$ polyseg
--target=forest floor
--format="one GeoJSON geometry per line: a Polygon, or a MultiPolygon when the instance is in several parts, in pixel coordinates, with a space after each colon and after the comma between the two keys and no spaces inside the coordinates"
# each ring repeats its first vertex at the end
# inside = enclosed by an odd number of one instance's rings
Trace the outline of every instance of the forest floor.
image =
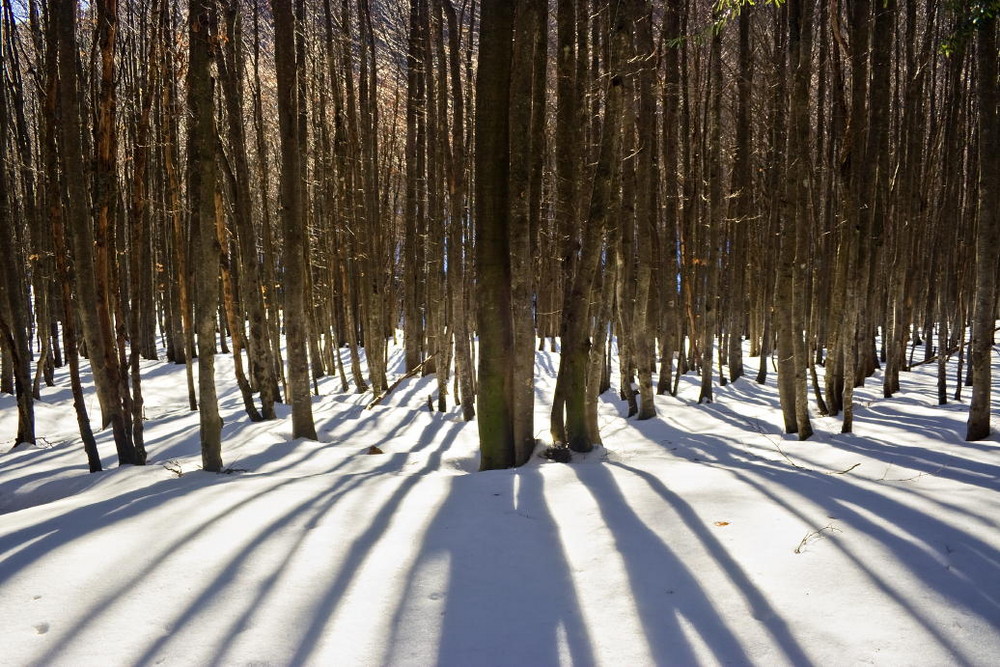
{"type": "MultiPolygon", "coordinates": [[[[148,466],[116,468],[110,433],[97,434],[106,472],[88,475],[64,373],[36,406],[39,445],[14,448],[8,439],[0,455],[0,665],[590,665],[794,664],[997,665],[1000,658],[1000,442],[963,443],[967,404],[936,405],[934,363],[903,374],[900,394],[882,399],[880,374],[858,391],[854,435],[840,435],[840,418],[814,416],[815,437],[804,443],[782,433],[773,371],[764,387],[753,382],[758,359],[748,359],[748,379],[719,388],[713,404],[698,405],[696,377],[682,377],[678,398],[658,396],[656,420],[626,420],[615,390],[602,396],[600,419],[605,446],[567,465],[536,458],[520,469],[478,473],[477,424],[426,407],[434,378],[407,379],[379,406],[367,411],[370,395],[342,394],[336,378],[321,381],[313,404],[320,442],[291,441],[288,410],[268,424],[246,419],[227,356],[217,362],[227,475],[201,472],[197,415],[187,410],[184,367],[144,361],[148,466]]],[[[537,432],[545,438],[558,354],[537,353],[537,432]]],[[[15,432],[14,399],[0,396],[0,434],[15,432]]],[[[1000,364],[995,366],[994,400],[1000,398],[1000,364]]],[[[97,399],[90,392],[90,415],[98,415],[97,399]]],[[[398,349],[389,368],[400,374],[398,349]]]]}

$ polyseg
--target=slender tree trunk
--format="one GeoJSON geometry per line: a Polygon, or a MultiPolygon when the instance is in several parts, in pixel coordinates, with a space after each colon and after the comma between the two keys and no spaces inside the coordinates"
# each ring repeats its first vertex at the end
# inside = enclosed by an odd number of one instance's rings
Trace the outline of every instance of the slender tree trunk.
{"type": "Polygon", "coordinates": [[[809,201],[810,147],[809,88],[811,77],[813,3],[809,0],[789,0],[789,61],[793,68],[789,115],[790,141],[787,161],[789,172],[785,180],[789,183],[794,201],[795,218],[794,227],[794,264],[792,274],[792,349],[794,368],[794,397],[796,432],[800,441],[809,438],[813,433],[808,410],[808,381],[807,372],[810,365],[809,353],[804,336],[808,326],[808,282],[805,268],[812,259],[809,241],[812,209],[809,201]]]}
{"type": "Polygon", "coordinates": [[[302,216],[302,175],[299,153],[304,147],[299,145],[297,81],[302,74],[303,63],[297,62],[295,50],[295,29],[291,0],[272,0],[272,7],[275,23],[275,61],[278,90],[278,109],[281,145],[281,211],[284,234],[285,301],[284,318],[287,345],[289,402],[292,407],[292,437],[316,440],[317,436],[313,419],[310,394],[305,305],[305,221],[302,216]]]}
{"type": "Polygon", "coordinates": [[[466,262],[462,250],[465,224],[468,206],[467,199],[468,188],[465,170],[467,158],[465,144],[465,102],[461,79],[460,40],[457,17],[451,0],[440,0],[446,15],[449,39],[449,75],[452,99],[452,126],[450,151],[447,170],[449,182],[449,201],[452,223],[449,229],[448,260],[449,291],[452,305],[452,329],[454,334],[456,374],[459,386],[459,395],[464,419],[469,422],[475,415],[475,393],[466,302],[467,281],[466,276],[466,262]]]}
{"type": "Polygon", "coordinates": [[[196,264],[195,277],[198,360],[198,377],[201,451],[203,468],[211,473],[222,471],[221,438],[222,421],[219,413],[215,382],[214,366],[220,247],[216,230],[216,193],[217,187],[213,87],[210,73],[214,16],[214,3],[210,0],[191,0],[189,12],[189,30],[188,109],[191,121],[188,133],[188,194],[191,205],[191,224],[196,264]]]}
{"type": "Polygon", "coordinates": [[[74,409],[90,472],[102,471],[102,466],[87,410],[80,377],[77,326],[69,264],[62,201],[68,185],[60,176],[59,155],[57,149],[60,119],[57,111],[59,92],[59,44],[62,36],[56,19],[60,16],[55,7],[47,13],[46,40],[46,81],[44,111],[43,140],[44,164],[47,183],[47,196],[53,240],[56,274],[61,294],[64,346],[68,363],[74,409]]]}
{"type": "Polygon", "coordinates": [[[100,0],[97,4],[97,25],[100,54],[100,81],[95,132],[96,153],[94,186],[94,206],[96,213],[96,227],[94,231],[94,263],[96,298],[94,302],[101,345],[95,352],[104,357],[95,370],[102,376],[97,385],[99,395],[104,395],[104,424],[112,427],[120,464],[135,464],[137,458],[130,431],[130,415],[126,413],[125,406],[128,401],[127,378],[116,354],[112,262],[116,254],[113,241],[117,196],[117,153],[118,149],[115,50],[117,35],[117,0],[100,0]]]}
{"type": "MultiPolygon", "coordinates": [[[[7,126],[7,108],[5,91],[0,91],[0,179],[0,256],[5,257],[0,290],[0,345],[9,355],[5,362],[9,359],[13,365],[14,387],[18,409],[18,419],[15,446],[24,443],[35,444],[34,402],[30,369],[31,354],[27,334],[29,326],[18,286],[24,284],[19,257],[21,253],[16,250],[14,218],[11,214],[8,193],[12,191],[8,181],[6,146],[7,126]]],[[[0,88],[6,87],[0,82],[0,88]]]]}
{"type": "Polygon", "coordinates": [[[509,114],[511,136],[521,138],[510,143],[510,242],[513,318],[513,358],[512,362],[514,450],[514,465],[521,465],[529,459],[534,449],[534,361],[535,329],[532,304],[534,291],[532,258],[531,201],[531,174],[534,152],[543,148],[531,143],[532,114],[544,113],[545,99],[533,99],[534,68],[539,61],[544,62],[544,48],[535,53],[539,33],[544,33],[547,20],[546,3],[538,0],[519,0],[515,4],[514,40],[509,114]]]}
{"type": "Polygon", "coordinates": [[[680,94],[680,63],[679,52],[682,47],[678,42],[681,35],[679,0],[667,0],[665,4],[662,35],[664,72],[664,80],[662,100],[663,114],[663,137],[664,223],[661,241],[661,267],[659,284],[663,302],[661,332],[660,368],[657,389],[658,394],[670,393],[673,370],[673,355],[682,345],[679,335],[680,325],[678,294],[678,280],[679,268],[677,262],[680,185],[679,181],[678,138],[680,94]]]}
{"type": "MultiPolygon", "coordinates": [[[[557,238],[561,259],[560,271],[561,285],[552,287],[562,290],[559,296],[560,321],[566,321],[563,310],[574,280],[579,244],[577,231],[578,217],[577,185],[580,178],[579,156],[582,148],[581,97],[578,93],[583,83],[577,81],[577,58],[586,58],[585,54],[576,54],[576,34],[577,28],[576,3],[572,0],[557,0],[555,172],[555,210],[557,238]]],[[[565,382],[556,382],[551,415],[551,435],[554,442],[563,444],[567,441],[565,421],[565,382]]],[[[565,340],[561,339],[561,348],[565,350],[565,340]]]]}
{"type": "Polygon", "coordinates": [[[612,198],[620,182],[623,137],[621,125],[624,113],[623,75],[629,49],[629,31],[625,12],[617,12],[611,41],[610,84],[606,94],[605,115],[587,222],[585,226],[581,253],[569,296],[563,306],[562,353],[557,380],[557,392],[561,390],[566,404],[553,404],[553,438],[559,438],[558,427],[562,417],[561,410],[565,410],[565,441],[573,451],[586,452],[593,448],[586,417],[586,401],[591,343],[589,338],[594,279],[601,257],[602,241],[612,210],[612,198]]]}
{"type": "Polygon", "coordinates": [[[970,364],[973,382],[966,436],[967,441],[987,439],[991,431],[991,372],[992,350],[996,317],[997,250],[1000,246],[1000,194],[996,185],[1000,182],[1000,164],[997,159],[1000,149],[1000,120],[998,106],[997,17],[988,17],[978,28],[976,50],[978,73],[977,89],[979,104],[979,145],[978,222],[976,238],[976,284],[970,364]]]}
{"type": "MultiPolygon", "coordinates": [[[[164,170],[166,177],[167,199],[170,222],[170,244],[173,251],[171,258],[176,279],[176,304],[179,315],[181,336],[179,350],[175,349],[185,364],[190,410],[197,410],[198,406],[193,367],[194,351],[194,326],[192,319],[190,288],[189,251],[181,198],[181,181],[178,171],[178,147],[180,134],[177,125],[177,100],[175,78],[175,67],[171,52],[165,49],[163,55],[164,84],[161,93],[161,107],[167,115],[167,124],[163,149],[164,170]]],[[[165,1],[161,6],[161,25],[165,35],[173,28],[168,19],[170,12],[165,1]]]]}
{"type": "Polygon", "coordinates": [[[723,203],[723,186],[721,132],[722,116],[722,35],[717,31],[713,34],[710,51],[709,76],[707,181],[709,190],[708,197],[708,230],[704,237],[701,270],[706,277],[698,284],[706,289],[703,297],[704,309],[702,325],[701,358],[701,386],[698,403],[713,401],[712,375],[714,344],[719,317],[719,273],[718,260],[720,253],[721,231],[725,224],[725,207],[723,203]]]}
{"type": "Polygon", "coordinates": [[[656,232],[656,210],[654,156],[656,152],[656,117],[654,51],[651,13],[648,0],[634,0],[628,5],[636,34],[636,59],[639,63],[638,84],[638,111],[637,130],[639,142],[636,169],[636,234],[637,268],[634,311],[631,326],[636,367],[638,374],[640,402],[638,420],[650,419],[656,416],[652,378],[655,362],[652,337],[650,329],[650,294],[652,286],[652,264],[654,240],[656,232]]]}
{"type": "Polygon", "coordinates": [[[278,397],[278,388],[262,292],[263,288],[259,263],[258,240],[253,217],[250,169],[247,154],[247,141],[243,121],[243,81],[244,73],[242,21],[239,12],[239,3],[235,0],[226,0],[222,5],[228,37],[222,44],[224,55],[220,60],[220,77],[229,122],[227,136],[232,157],[232,177],[233,216],[241,263],[241,299],[247,312],[249,323],[248,349],[251,368],[260,393],[261,411],[264,419],[275,419],[274,404],[278,397]]]}

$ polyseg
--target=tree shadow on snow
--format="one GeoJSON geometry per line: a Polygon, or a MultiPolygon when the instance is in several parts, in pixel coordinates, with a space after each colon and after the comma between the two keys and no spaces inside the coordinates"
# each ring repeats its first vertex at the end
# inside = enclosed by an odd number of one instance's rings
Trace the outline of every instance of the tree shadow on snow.
{"type": "Polygon", "coordinates": [[[393,664],[404,659],[410,636],[427,623],[421,619],[440,616],[440,634],[435,665],[560,665],[560,638],[564,639],[572,665],[590,665],[595,663],[590,635],[582,614],[556,521],[544,500],[544,475],[531,466],[514,471],[494,471],[452,478],[449,494],[430,524],[413,567],[407,575],[408,587],[394,617],[391,636],[383,664],[393,664]],[[446,577],[427,594],[428,577],[419,574],[437,563],[446,563],[446,577]]]}
{"type": "MultiPolygon", "coordinates": [[[[264,474],[231,476],[195,473],[159,480],[145,487],[75,509],[4,536],[0,542],[0,557],[5,565],[0,570],[0,585],[49,554],[118,523],[129,521],[218,484],[259,484],[254,493],[225,494],[212,501],[212,512],[192,517],[181,530],[169,534],[169,538],[149,545],[140,577],[124,577],[76,616],[76,620],[53,637],[37,664],[50,664],[120,602],[134,595],[137,587],[180,550],[209,532],[219,521],[258,502],[267,503],[273,495],[310,477],[330,476],[331,486],[320,493],[307,495],[304,500],[266,524],[248,526],[245,545],[225,563],[206,562],[208,568],[218,568],[218,573],[192,590],[183,611],[161,621],[170,632],[151,639],[137,665],[154,661],[165,646],[235,586],[242,586],[245,566],[264,547],[275,550],[275,540],[287,540],[281,529],[303,521],[306,525],[296,540],[289,541],[285,563],[292,557],[317,523],[332,510],[338,499],[376,478],[400,472],[411,453],[431,445],[432,431],[411,451],[388,455],[378,467],[351,475],[333,475],[357,457],[356,453],[337,459],[335,463],[307,477],[264,474]]],[[[272,594],[282,575],[280,564],[257,585],[255,602],[236,615],[229,632],[214,634],[219,643],[217,662],[222,659],[254,610],[272,594]]],[[[276,472],[285,471],[318,454],[323,446],[304,450],[286,441],[274,443],[257,457],[247,457],[246,464],[282,462],[276,472]]],[[[387,522],[396,504],[389,502],[351,552],[355,561],[363,561],[366,548],[387,522]]],[[[404,480],[396,499],[415,483],[416,477],[398,476],[404,480]]],[[[436,452],[438,458],[454,437],[453,433],[436,452]]],[[[437,430],[444,421],[436,419],[428,430],[437,430]]],[[[322,624],[316,625],[308,639],[314,640],[322,624]]],[[[346,583],[353,569],[339,573],[346,583]]],[[[432,458],[427,468],[437,468],[438,462],[432,458]]],[[[448,422],[457,432],[463,425],[448,422]]]]}
{"type": "MultiPolygon", "coordinates": [[[[766,460],[741,450],[741,443],[703,433],[688,433],[666,426],[678,448],[675,455],[723,470],[806,525],[814,526],[816,513],[843,521],[854,532],[861,531],[868,540],[877,540],[894,559],[923,581],[924,587],[1000,629],[1000,551],[971,532],[952,525],[938,517],[916,509],[871,487],[876,481],[798,467],[782,461],[766,460]]],[[[922,610],[920,601],[911,599],[903,585],[887,577],[877,563],[866,562],[852,547],[852,537],[832,535],[827,542],[847,557],[866,578],[927,632],[940,646],[965,663],[970,661],[959,644],[922,610]]],[[[712,542],[684,501],[653,475],[616,462],[612,465],[643,478],[700,538],[741,589],[752,609],[755,605],[753,592],[731,560],[727,562],[722,546],[712,542]]],[[[877,445],[858,445],[865,440],[852,437],[846,445],[838,439],[836,446],[879,458],[877,445]]],[[[658,422],[635,422],[635,429],[662,435],[666,424],[658,422]]],[[[779,633],[781,626],[767,625],[793,662],[798,663],[779,633]]],[[[977,477],[951,476],[959,482],[984,485],[977,477]]],[[[893,487],[897,492],[914,493],[912,489],[893,487]]],[[[723,410],[713,410],[721,419],[723,410]]],[[[809,457],[796,454],[804,462],[809,457]]]]}
{"type": "MultiPolygon", "coordinates": [[[[614,537],[618,551],[624,561],[633,595],[655,661],[659,664],[698,664],[698,659],[680,624],[681,617],[696,631],[720,664],[748,664],[752,662],[740,642],[682,559],[638,516],[606,465],[588,466],[574,466],[574,471],[593,497],[614,537]]],[[[739,590],[754,618],[761,622],[792,664],[807,666],[810,662],[782,619],[723,546],[706,528],[690,507],[653,475],[619,463],[610,464],[643,478],[700,541],[739,590]]]]}
{"type": "MultiPolygon", "coordinates": [[[[310,661],[322,639],[324,631],[336,612],[340,602],[357,575],[364,567],[374,547],[388,527],[401,503],[426,474],[439,469],[443,455],[452,445],[465,424],[453,422],[440,418],[431,421],[411,452],[417,452],[430,446],[439,430],[446,428],[446,432],[437,446],[430,454],[422,468],[405,475],[398,476],[399,482],[392,494],[378,510],[365,529],[352,543],[338,569],[334,571],[317,573],[318,580],[327,581],[323,594],[312,611],[311,621],[302,635],[290,664],[303,664],[310,661]]],[[[216,663],[225,655],[220,654],[216,663]]]]}

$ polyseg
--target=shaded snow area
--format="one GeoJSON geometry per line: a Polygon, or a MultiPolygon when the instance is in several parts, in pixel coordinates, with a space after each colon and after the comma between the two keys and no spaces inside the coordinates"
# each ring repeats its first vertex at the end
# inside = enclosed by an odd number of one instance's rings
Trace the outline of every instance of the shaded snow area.
{"type": "MultiPolygon", "coordinates": [[[[242,411],[229,357],[217,358],[227,475],[200,472],[197,414],[187,411],[184,367],[145,361],[146,436],[150,466],[116,469],[109,432],[98,434],[106,472],[88,475],[64,374],[36,406],[40,444],[0,453],[0,665],[627,665],[997,665],[1000,658],[1000,443],[963,443],[967,405],[936,406],[934,363],[902,375],[903,392],[883,400],[879,375],[857,392],[856,435],[840,435],[840,419],[814,416],[815,438],[804,443],[782,434],[773,372],[764,387],[746,379],[716,390],[716,403],[698,406],[694,374],[682,378],[678,397],[657,397],[657,420],[627,421],[615,391],[602,397],[600,421],[605,447],[565,465],[537,458],[521,469],[478,473],[478,424],[427,409],[434,378],[407,379],[380,406],[366,410],[371,395],[339,394],[339,380],[322,380],[313,404],[320,442],[290,441],[290,413],[282,407],[279,421],[251,424],[242,411]]],[[[536,428],[545,437],[558,355],[538,352],[536,428]]],[[[0,397],[0,434],[15,432],[16,408],[10,396],[0,397]]],[[[97,398],[90,393],[89,412],[97,420],[97,398]]],[[[389,365],[400,374],[398,350],[389,365]]],[[[750,379],[759,360],[748,359],[750,379]]]]}

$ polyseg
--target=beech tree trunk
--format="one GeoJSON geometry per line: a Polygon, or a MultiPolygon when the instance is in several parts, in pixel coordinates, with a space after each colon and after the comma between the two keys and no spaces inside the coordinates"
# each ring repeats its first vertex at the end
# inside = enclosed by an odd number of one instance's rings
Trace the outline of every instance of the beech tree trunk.
{"type": "Polygon", "coordinates": [[[284,234],[283,262],[285,275],[284,288],[284,318],[288,363],[288,399],[292,409],[292,437],[316,440],[317,436],[313,419],[310,393],[305,302],[305,221],[302,216],[302,178],[300,156],[297,82],[304,64],[297,61],[295,50],[295,28],[291,0],[271,0],[275,24],[275,61],[278,97],[279,128],[281,148],[281,194],[280,209],[284,234]]]}
{"type": "Polygon", "coordinates": [[[565,442],[575,452],[589,452],[594,444],[588,426],[586,412],[586,399],[588,383],[588,369],[592,345],[590,338],[592,301],[594,280],[601,258],[602,243],[609,217],[615,189],[620,187],[622,148],[622,121],[624,113],[623,75],[631,38],[625,12],[617,12],[611,40],[610,84],[607,90],[599,153],[577,271],[572,281],[572,288],[563,306],[563,319],[561,333],[562,349],[556,389],[564,398],[564,403],[553,402],[552,436],[559,442],[561,422],[565,424],[565,442]]]}
{"type": "Polygon", "coordinates": [[[534,449],[534,369],[535,325],[532,300],[534,289],[532,213],[532,157],[543,148],[532,142],[532,120],[534,114],[544,114],[545,100],[533,96],[534,67],[544,67],[544,42],[539,45],[539,37],[546,31],[547,9],[545,0],[518,0],[515,4],[514,41],[510,96],[510,135],[517,138],[510,143],[510,243],[513,319],[513,352],[512,365],[513,389],[514,466],[528,461],[534,449]]]}
{"type": "Polygon", "coordinates": [[[515,465],[515,458],[512,356],[514,343],[512,312],[510,249],[510,120],[509,113],[514,12],[513,4],[502,0],[486,0],[482,6],[478,71],[476,84],[475,157],[476,183],[475,213],[479,358],[477,405],[481,457],[480,470],[507,468],[515,465]]]}
{"type": "Polygon", "coordinates": [[[237,0],[226,0],[222,5],[228,38],[222,42],[223,56],[220,60],[220,77],[228,117],[227,136],[232,164],[230,184],[232,191],[233,217],[235,225],[234,234],[238,242],[241,272],[240,287],[241,300],[249,319],[248,354],[250,366],[260,394],[261,410],[264,419],[275,419],[274,404],[279,395],[265,309],[258,250],[258,236],[254,225],[250,169],[247,154],[247,141],[243,123],[244,71],[242,41],[242,21],[237,0]]]}
{"type": "Polygon", "coordinates": [[[189,30],[188,109],[191,120],[188,136],[188,194],[191,204],[191,224],[194,243],[197,336],[200,433],[203,469],[210,472],[222,471],[221,438],[222,421],[219,414],[214,372],[215,344],[220,250],[216,228],[216,161],[213,88],[210,70],[213,45],[214,3],[210,0],[191,0],[189,11],[189,30]]]}
{"type": "Polygon", "coordinates": [[[996,156],[1000,153],[1000,120],[998,108],[997,18],[989,16],[978,28],[976,48],[977,64],[979,68],[977,88],[979,107],[979,142],[978,223],[976,238],[976,286],[970,363],[973,383],[966,437],[968,441],[983,440],[991,433],[991,374],[992,350],[996,317],[997,250],[1000,246],[1000,165],[996,156]]]}

